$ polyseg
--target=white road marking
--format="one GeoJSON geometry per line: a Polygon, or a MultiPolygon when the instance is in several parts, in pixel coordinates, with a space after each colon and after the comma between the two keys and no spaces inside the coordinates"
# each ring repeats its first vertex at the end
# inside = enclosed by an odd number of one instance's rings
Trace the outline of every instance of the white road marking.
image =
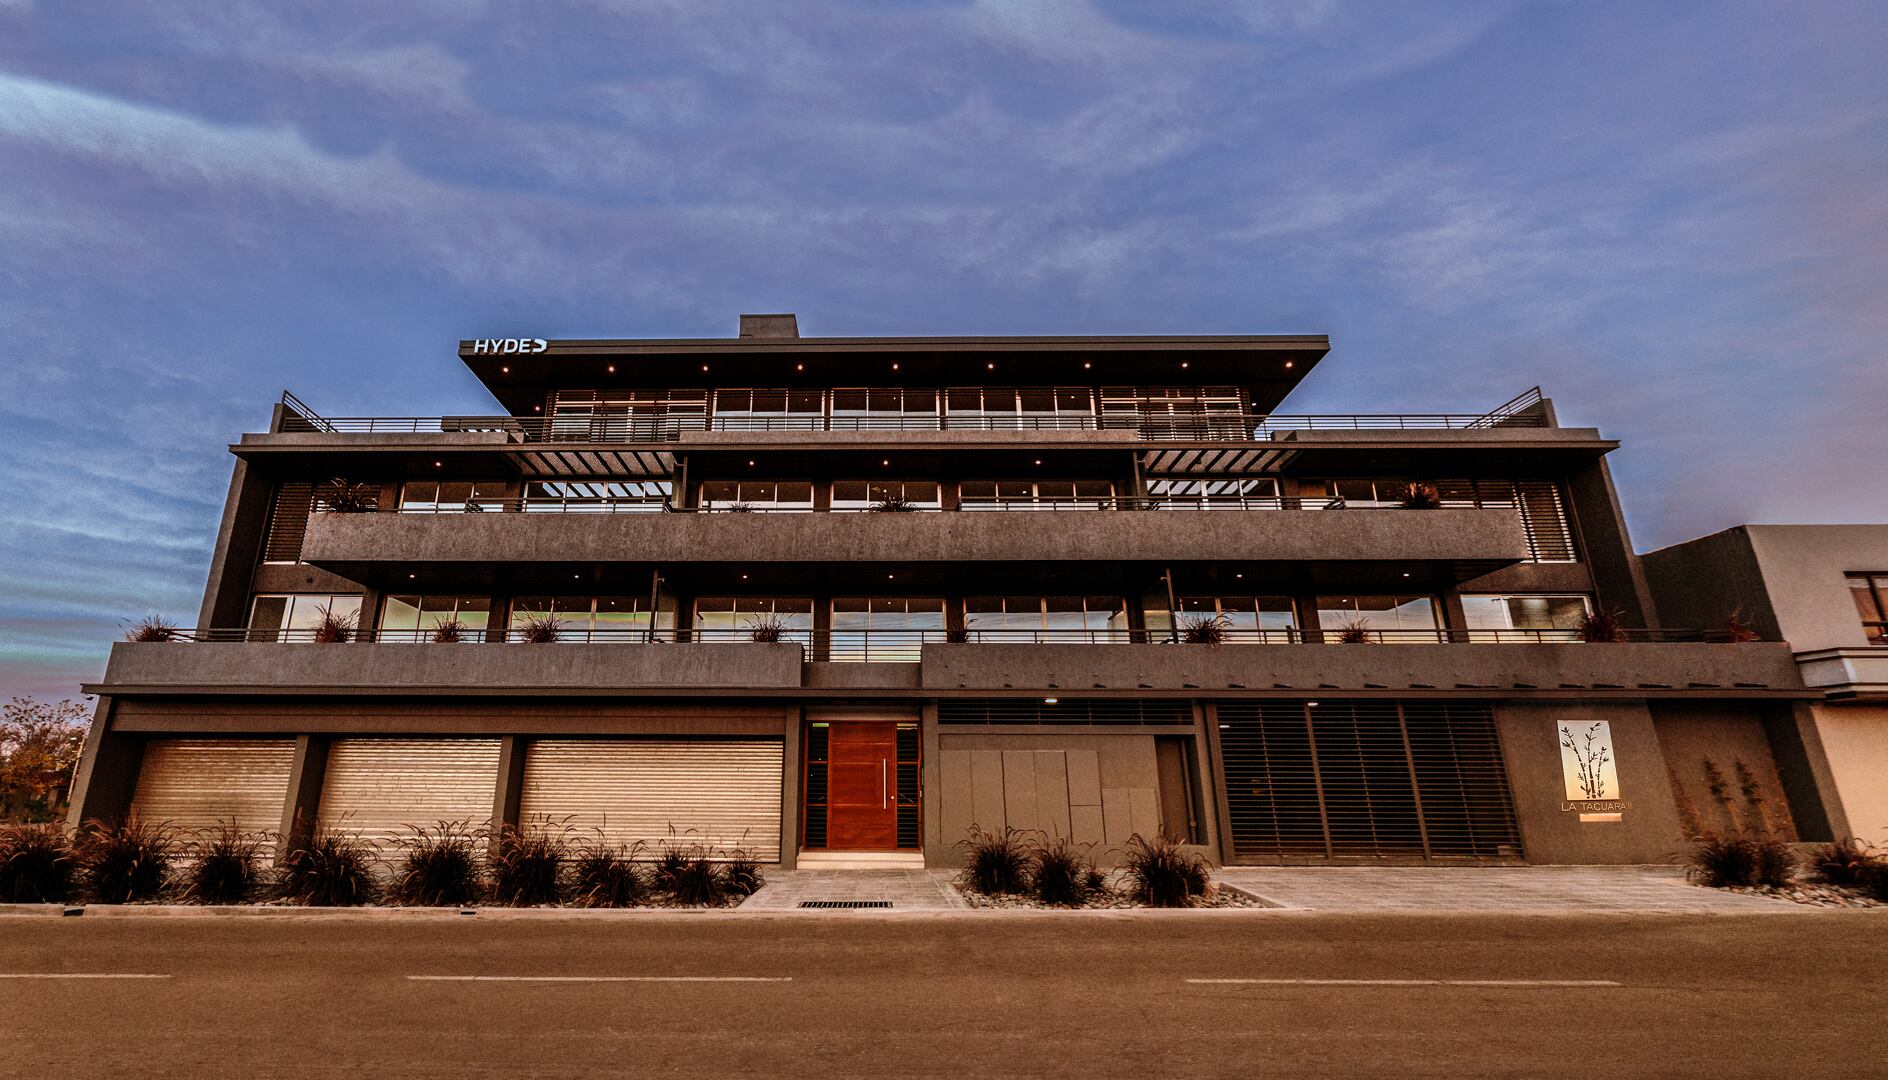
{"type": "Polygon", "coordinates": [[[1594,988],[1599,987],[1619,987],[1624,984],[1608,980],[1449,980],[1427,979],[1278,979],[1256,978],[1221,978],[1217,979],[1186,979],[1186,983],[1204,985],[1337,986],[1413,987],[1418,986],[1509,987],[1594,988]]]}
{"type": "Polygon", "coordinates": [[[410,981],[439,982],[531,982],[564,983],[771,983],[793,981],[791,977],[703,976],[499,976],[477,975],[409,975],[405,978],[410,981]]]}
{"type": "Polygon", "coordinates": [[[168,979],[173,976],[166,974],[121,973],[0,973],[0,979],[106,979],[129,980],[155,980],[168,979]]]}

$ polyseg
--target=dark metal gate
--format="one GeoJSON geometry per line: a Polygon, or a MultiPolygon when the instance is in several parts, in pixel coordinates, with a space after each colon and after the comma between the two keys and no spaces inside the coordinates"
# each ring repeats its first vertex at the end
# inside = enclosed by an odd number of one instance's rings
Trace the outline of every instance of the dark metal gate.
{"type": "Polygon", "coordinates": [[[1403,703],[1359,702],[1219,704],[1217,713],[1234,857],[1245,860],[1315,857],[1508,858],[1522,855],[1518,827],[1491,708],[1473,703],[1403,703]]]}

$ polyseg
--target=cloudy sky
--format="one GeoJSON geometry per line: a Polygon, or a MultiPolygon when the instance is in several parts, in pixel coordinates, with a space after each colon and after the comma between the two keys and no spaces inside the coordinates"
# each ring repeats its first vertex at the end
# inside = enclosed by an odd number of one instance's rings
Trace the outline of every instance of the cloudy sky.
{"type": "Polygon", "coordinates": [[[1367,3],[1348,0],[987,0],[983,2],[725,3],[720,0],[335,0],[303,5],[235,0],[0,0],[0,692],[66,697],[97,673],[122,620],[152,612],[193,623],[238,432],[259,429],[284,387],[331,415],[485,412],[491,404],[453,356],[459,337],[728,336],[740,311],[795,311],[809,335],[1329,332],[1334,353],[1287,407],[1292,411],[1476,410],[1542,383],[1568,423],[1594,423],[1626,444],[1612,461],[1641,550],[1744,522],[1888,520],[1888,74],[1888,5],[1832,2],[1367,3]]]}

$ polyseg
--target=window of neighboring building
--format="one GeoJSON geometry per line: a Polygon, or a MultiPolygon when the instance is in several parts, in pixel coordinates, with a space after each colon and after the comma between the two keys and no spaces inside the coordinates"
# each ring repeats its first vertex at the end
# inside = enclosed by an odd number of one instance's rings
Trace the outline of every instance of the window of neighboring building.
{"type": "Polygon", "coordinates": [[[936,510],[940,508],[938,482],[926,480],[885,480],[862,481],[837,481],[833,482],[831,510],[836,511],[870,511],[892,499],[898,499],[915,509],[936,510]]]}
{"type": "Polygon", "coordinates": [[[832,601],[831,659],[837,661],[914,662],[920,660],[920,646],[927,631],[935,641],[945,626],[944,601],[938,598],[837,598],[832,601]]]}
{"type": "Polygon", "coordinates": [[[524,510],[528,512],[586,512],[659,511],[665,508],[672,486],[668,480],[568,480],[564,481],[531,481],[526,484],[524,510]]]}
{"type": "Polygon", "coordinates": [[[808,598],[760,597],[705,597],[695,600],[693,628],[705,632],[701,639],[711,641],[738,640],[758,627],[778,624],[784,628],[783,640],[805,642],[810,640],[813,623],[813,601],[808,598]]]}
{"type": "Polygon", "coordinates": [[[327,614],[348,620],[351,628],[358,628],[363,596],[356,594],[259,594],[253,598],[249,627],[258,640],[308,640],[327,614]]]}
{"type": "Polygon", "coordinates": [[[1583,595],[1480,595],[1466,594],[1461,597],[1471,641],[1490,642],[1515,639],[1573,641],[1580,639],[1580,625],[1590,612],[1589,600],[1583,595]],[[1524,631],[1518,634],[1503,631],[1524,631]]]}
{"type": "Polygon", "coordinates": [[[440,513],[490,511],[502,511],[505,485],[500,481],[415,481],[402,484],[400,492],[400,512],[431,512],[440,513]]]}
{"type": "Polygon", "coordinates": [[[1865,574],[1857,573],[1846,576],[1869,643],[1873,645],[1888,645],[1888,574],[1880,573],[1865,574]]]}
{"type": "Polygon", "coordinates": [[[1008,597],[971,597],[964,600],[965,629],[973,633],[978,641],[1037,640],[1076,642],[1126,640],[1127,625],[1125,599],[1117,596],[1012,596],[1008,597]]]}
{"type": "Polygon", "coordinates": [[[486,597],[400,595],[387,597],[382,608],[378,641],[432,641],[441,626],[455,622],[461,627],[460,642],[482,641],[489,621],[490,603],[486,597]]]}
{"type": "Polygon", "coordinates": [[[1254,641],[1266,643],[1285,643],[1295,640],[1296,621],[1294,604],[1290,597],[1278,596],[1190,596],[1178,598],[1184,620],[1219,617],[1226,630],[1228,641],[1254,641]]]}
{"type": "Polygon", "coordinates": [[[1371,641],[1388,642],[1435,642],[1438,626],[1436,605],[1430,596],[1318,596],[1317,601],[1320,627],[1327,641],[1342,640],[1346,631],[1367,633],[1371,641]]]}
{"type": "Polygon", "coordinates": [[[704,481],[700,488],[701,507],[707,510],[735,510],[809,512],[813,509],[813,485],[809,482],[740,480],[736,481],[704,481]]]}
{"type": "Polygon", "coordinates": [[[960,507],[965,510],[996,509],[1013,506],[1024,507],[1066,505],[1072,508],[1104,508],[1112,504],[1114,484],[1107,480],[967,480],[960,484],[960,507]]]}
{"type": "MultiPolygon", "coordinates": [[[[650,630],[649,598],[645,596],[522,596],[514,599],[511,607],[508,640],[523,641],[525,624],[554,619],[557,624],[558,641],[634,641],[640,638],[637,632],[650,630]]],[[[659,631],[672,628],[672,611],[659,611],[654,628],[659,631]]]]}

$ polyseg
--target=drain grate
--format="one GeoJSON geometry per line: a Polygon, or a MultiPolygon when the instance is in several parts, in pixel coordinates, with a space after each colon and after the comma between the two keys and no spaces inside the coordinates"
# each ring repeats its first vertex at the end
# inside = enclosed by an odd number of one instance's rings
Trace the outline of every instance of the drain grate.
{"type": "Polygon", "coordinates": [[[886,900],[804,900],[799,902],[798,907],[804,909],[888,909],[893,907],[893,902],[886,900]]]}

